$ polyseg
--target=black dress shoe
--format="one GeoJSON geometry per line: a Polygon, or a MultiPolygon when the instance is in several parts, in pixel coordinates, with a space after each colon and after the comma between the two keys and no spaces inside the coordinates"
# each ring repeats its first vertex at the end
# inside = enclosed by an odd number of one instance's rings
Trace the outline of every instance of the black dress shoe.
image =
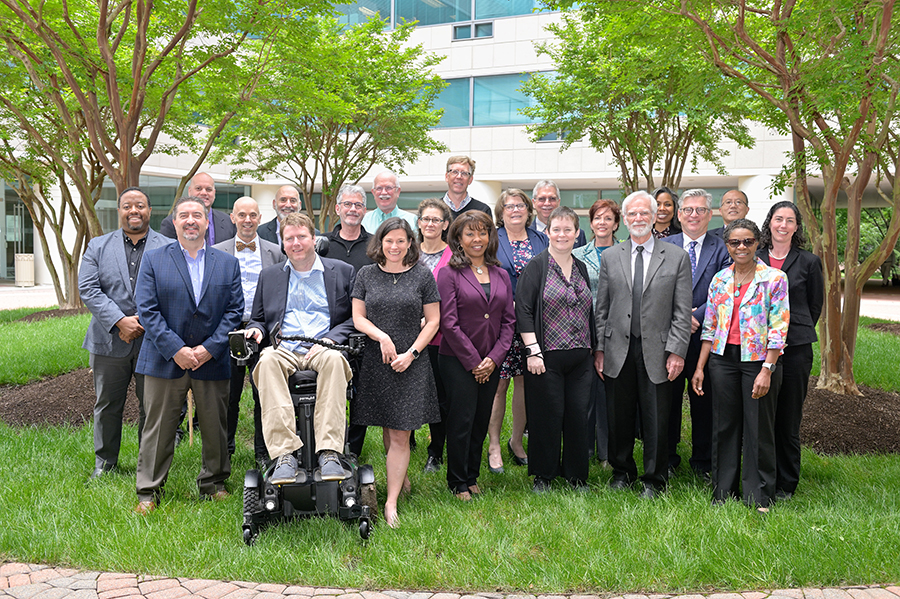
{"type": "Polygon", "coordinates": [[[89,476],[89,480],[95,480],[115,470],[117,466],[113,465],[107,465],[100,467],[96,467],[89,476]]]}
{"type": "Polygon", "coordinates": [[[514,452],[511,446],[511,440],[508,440],[507,447],[513,463],[519,466],[528,466],[528,460],[527,456],[523,458],[518,457],[514,452]]]}
{"type": "Polygon", "coordinates": [[[660,494],[657,490],[651,486],[645,486],[643,490],[639,496],[642,499],[654,499],[660,494]]]}
{"type": "Polygon", "coordinates": [[[542,494],[551,491],[551,482],[547,479],[535,476],[533,484],[533,492],[537,494],[542,494]]]}
{"type": "Polygon", "coordinates": [[[439,471],[441,466],[441,462],[433,456],[429,455],[423,470],[426,473],[434,473],[439,471]]]}
{"type": "Polygon", "coordinates": [[[610,480],[609,485],[610,489],[617,490],[626,490],[631,487],[631,483],[628,482],[627,479],[621,478],[614,478],[610,480]]]}

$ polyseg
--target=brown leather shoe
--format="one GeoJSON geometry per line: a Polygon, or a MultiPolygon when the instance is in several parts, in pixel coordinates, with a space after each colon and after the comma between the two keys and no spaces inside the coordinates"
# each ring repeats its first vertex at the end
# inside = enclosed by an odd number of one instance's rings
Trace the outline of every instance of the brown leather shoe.
{"type": "Polygon", "coordinates": [[[215,501],[222,501],[228,498],[231,495],[224,489],[222,489],[213,494],[207,494],[203,495],[203,499],[215,501]]]}
{"type": "Polygon", "coordinates": [[[137,504],[133,511],[138,514],[145,515],[155,510],[157,506],[154,501],[149,500],[147,501],[142,501],[137,504]]]}
{"type": "Polygon", "coordinates": [[[472,500],[472,497],[470,493],[471,492],[465,491],[461,492],[458,492],[453,495],[459,500],[464,501],[468,502],[472,500]]]}

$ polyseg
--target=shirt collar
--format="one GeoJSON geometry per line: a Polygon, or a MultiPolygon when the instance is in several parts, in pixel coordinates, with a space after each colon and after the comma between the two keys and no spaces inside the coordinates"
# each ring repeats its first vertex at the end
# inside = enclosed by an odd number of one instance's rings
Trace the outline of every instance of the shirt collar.
{"type": "MultiPolygon", "coordinates": [[[[260,245],[259,236],[257,235],[248,243],[254,243],[256,244],[257,252],[260,248],[260,245]]],[[[236,249],[236,245],[239,240],[243,243],[247,243],[242,241],[239,237],[235,236],[234,240],[235,246],[235,251],[236,249]]]]}
{"type": "MultiPolygon", "coordinates": [[[[190,260],[194,260],[190,255],[187,249],[186,250],[179,240],[178,243],[186,259],[190,260]]],[[[198,251],[197,255],[197,259],[200,259],[204,257],[207,245],[204,241],[204,245],[198,251]]]]}
{"type": "Polygon", "coordinates": [[[633,238],[629,238],[631,241],[632,246],[631,251],[632,255],[636,251],[636,247],[639,245],[644,248],[644,253],[647,254],[652,253],[655,245],[655,237],[651,234],[648,240],[640,244],[634,242],[633,238]]]}
{"type": "Polygon", "coordinates": [[[683,249],[688,250],[692,241],[696,241],[697,243],[695,247],[701,247],[706,238],[707,232],[705,232],[695,240],[692,240],[687,234],[683,234],[683,249]]]}
{"type": "Polygon", "coordinates": [[[304,272],[298,271],[294,269],[289,259],[285,261],[283,269],[287,271],[292,274],[295,274],[299,276],[308,276],[311,272],[316,271],[320,271],[324,272],[324,265],[321,260],[320,256],[316,254],[315,260],[313,265],[310,271],[304,272]]]}

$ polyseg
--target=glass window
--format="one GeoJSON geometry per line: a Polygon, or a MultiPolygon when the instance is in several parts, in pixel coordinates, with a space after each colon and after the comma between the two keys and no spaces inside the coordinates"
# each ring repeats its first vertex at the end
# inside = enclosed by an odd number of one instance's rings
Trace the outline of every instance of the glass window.
{"type": "Polygon", "coordinates": [[[420,25],[432,25],[467,21],[471,21],[471,0],[396,0],[396,10],[397,20],[418,21],[420,25]]]}
{"type": "Polygon", "coordinates": [[[425,199],[430,198],[442,199],[444,195],[444,191],[434,190],[436,191],[420,192],[402,192],[398,200],[398,206],[400,209],[408,211],[415,214],[417,213],[419,204],[425,199]]]}
{"type": "Polygon", "coordinates": [[[560,190],[560,197],[561,205],[569,206],[574,209],[589,209],[598,198],[598,192],[595,190],[560,190]]]}
{"type": "Polygon", "coordinates": [[[458,26],[454,26],[453,31],[453,39],[455,40],[470,39],[472,36],[471,25],[462,25],[458,26]]]}
{"type": "Polygon", "coordinates": [[[503,17],[532,14],[536,9],[540,10],[542,5],[535,0],[475,0],[475,19],[485,19],[503,17]]]}
{"type": "Polygon", "coordinates": [[[478,38],[492,37],[493,33],[493,22],[488,22],[486,23],[479,23],[475,24],[475,37],[478,38]]]}
{"type": "Polygon", "coordinates": [[[442,128],[453,127],[470,127],[470,78],[462,79],[454,79],[446,81],[448,85],[443,89],[434,104],[435,108],[442,108],[444,112],[438,127],[442,128]]]}
{"type": "Polygon", "coordinates": [[[376,16],[382,19],[387,19],[390,27],[391,9],[391,0],[360,0],[356,2],[344,4],[336,4],[335,9],[338,14],[338,20],[341,25],[355,25],[364,23],[370,18],[376,16]]]}
{"type": "Polygon", "coordinates": [[[527,75],[513,74],[475,78],[473,109],[473,126],[480,126],[523,124],[529,123],[530,119],[519,113],[519,109],[529,105],[535,101],[526,96],[520,89],[527,75]]]}

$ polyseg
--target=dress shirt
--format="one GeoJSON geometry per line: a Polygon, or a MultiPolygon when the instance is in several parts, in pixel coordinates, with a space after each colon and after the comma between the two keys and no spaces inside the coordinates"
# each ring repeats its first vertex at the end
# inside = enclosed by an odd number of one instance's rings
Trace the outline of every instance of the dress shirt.
{"type": "Polygon", "coordinates": [[[443,200],[448,206],[452,213],[458,213],[462,211],[473,199],[467,192],[466,198],[462,202],[458,209],[453,202],[449,197],[449,195],[445,193],[443,200]]]}
{"type": "Polygon", "coordinates": [[[262,266],[260,242],[258,236],[250,242],[255,244],[255,250],[251,250],[246,247],[238,252],[237,247],[237,243],[239,239],[235,237],[235,256],[239,261],[241,276],[241,282],[244,300],[244,310],[242,318],[242,322],[248,322],[252,311],[252,307],[259,276],[262,266]]]}
{"type": "Polygon", "coordinates": [[[534,222],[534,228],[539,232],[546,233],[547,224],[546,224],[542,222],[537,218],[535,218],[533,222],[534,222]]]}
{"type": "Polygon", "coordinates": [[[654,249],[655,239],[651,234],[647,241],[640,244],[636,244],[632,238],[631,240],[632,244],[631,255],[631,272],[632,282],[634,279],[634,270],[637,253],[636,249],[639,245],[643,247],[644,261],[643,259],[644,275],[643,279],[646,283],[646,277],[649,267],[650,259],[654,249]]]}
{"type": "Polygon", "coordinates": [[[126,258],[128,263],[129,278],[132,292],[134,291],[136,280],[138,274],[143,253],[146,246],[147,234],[135,243],[131,239],[123,230],[122,234],[124,241],[126,258]]]}
{"type": "MultiPolygon", "coordinates": [[[[324,266],[318,254],[310,271],[302,272],[295,270],[289,260],[285,262],[284,269],[290,273],[288,294],[281,334],[285,336],[300,335],[319,339],[330,330],[330,314],[324,280],[324,266]]],[[[311,344],[298,341],[284,341],[280,346],[287,350],[302,354],[306,354],[311,344]]]]}
{"type": "Polygon", "coordinates": [[[417,216],[409,212],[402,210],[395,206],[393,210],[389,213],[385,213],[379,208],[367,212],[363,218],[362,223],[362,227],[370,232],[375,232],[382,223],[389,218],[393,217],[397,217],[401,218],[410,224],[411,228],[415,231],[417,230],[417,216]]]}
{"type": "Polygon", "coordinates": [[[189,274],[191,279],[193,295],[195,300],[195,304],[199,304],[200,295],[202,288],[202,283],[205,271],[205,260],[206,244],[202,248],[198,250],[196,259],[192,258],[187,250],[181,244],[181,248],[187,264],[189,274]]]}
{"type": "Polygon", "coordinates": [[[707,233],[705,232],[695,240],[693,240],[685,233],[683,233],[683,249],[690,254],[690,246],[692,241],[697,241],[694,251],[696,256],[697,264],[699,264],[700,257],[703,244],[705,240],[707,233]]]}

